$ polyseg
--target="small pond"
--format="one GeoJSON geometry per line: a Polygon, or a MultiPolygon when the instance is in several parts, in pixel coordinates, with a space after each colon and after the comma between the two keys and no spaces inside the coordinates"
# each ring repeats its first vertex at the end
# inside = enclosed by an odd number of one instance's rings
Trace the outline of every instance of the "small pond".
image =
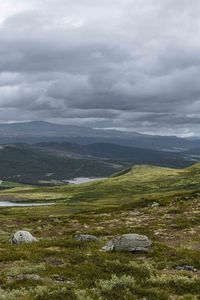
{"type": "Polygon", "coordinates": [[[17,202],[19,203],[8,201],[3,201],[1,202],[0,200],[0,207],[26,207],[41,206],[53,205],[56,203],[21,203],[17,202]]]}

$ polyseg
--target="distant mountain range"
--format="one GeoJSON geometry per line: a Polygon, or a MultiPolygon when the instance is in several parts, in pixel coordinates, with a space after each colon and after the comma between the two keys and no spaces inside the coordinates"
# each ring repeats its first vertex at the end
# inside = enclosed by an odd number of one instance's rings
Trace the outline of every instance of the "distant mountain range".
{"type": "Polygon", "coordinates": [[[43,142],[48,142],[52,141],[57,142],[65,142],[76,143],[84,145],[94,143],[109,143],[140,148],[175,151],[184,150],[192,148],[200,148],[200,139],[186,139],[173,136],[157,136],[141,134],[136,132],[127,132],[115,130],[109,130],[95,129],[79,126],[55,124],[39,121],[34,121],[32,122],[5,124],[0,124],[0,144],[11,143],[27,143],[31,144],[43,142]]]}

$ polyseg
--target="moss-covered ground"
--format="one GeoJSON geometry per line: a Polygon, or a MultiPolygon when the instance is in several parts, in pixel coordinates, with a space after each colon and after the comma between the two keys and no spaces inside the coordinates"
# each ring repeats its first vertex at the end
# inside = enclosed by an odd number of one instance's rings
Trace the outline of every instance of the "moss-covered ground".
{"type": "Polygon", "coordinates": [[[55,206],[4,208],[0,208],[0,299],[10,300],[15,299],[29,300],[34,299],[105,300],[164,299],[180,299],[191,300],[200,299],[200,244],[200,166],[196,165],[188,169],[178,170],[147,166],[135,167],[109,179],[86,184],[54,187],[15,187],[0,192],[0,200],[21,201],[55,201],[55,206]],[[151,250],[147,254],[118,253],[106,253],[100,250],[111,237],[124,233],[137,233],[147,235],[153,243],[151,250]],[[21,229],[28,230],[40,240],[36,243],[23,245],[11,245],[8,241],[14,232],[21,229]],[[78,242],[72,236],[78,231],[82,233],[94,234],[100,238],[98,242],[78,242]],[[188,271],[177,271],[176,266],[190,265],[197,269],[196,272],[188,271]]]}

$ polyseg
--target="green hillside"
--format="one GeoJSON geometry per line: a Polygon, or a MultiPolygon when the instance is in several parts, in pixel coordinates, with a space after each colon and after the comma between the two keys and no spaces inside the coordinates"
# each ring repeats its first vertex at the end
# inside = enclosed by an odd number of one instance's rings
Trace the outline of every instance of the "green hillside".
{"type": "Polygon", "coordinates": [[[38,200],[42,199],[46,200],[50,199],[62,201],[64,203],[68,205],[81,205],[86,204],[98,207],[102,202],[102,206],[109,205],[123,205],[130,202],[140,200],[147,196],[152,199],[156,196],[162,195],[160,196],[170,195],[174,193],[178,193],[194,191],[200,189],[200,164],[196,164],[191,167],[183,169],[174,169],[145,165],[136,166],[116,174],[105,180],[98,180],[94,182],[82,184],[77,186],[71,185],[66,186],[45,188],[46,187],[18,189],[12,190],[12,195],[17,198],[32,199],[38,200]]]}
{"type": "Polygon", "coordinates": [[[55,201],[56,205],[52,206],[21,208],[1,208],[0,263],[1,271],[0,278],[1,288],[0,299],[45,300],[61,299],[78,300],[113,300],[117,299],[128,300],[198,300],[200,293],[200,170],[200,163],[191,167],[180,170],[144,165],[130,168],[107,179],[85,184],[53,187],[16,187],[12,189],[0,191],[0,200],[21,201],[26,202],[33,201],[44,202],[55,201]],[[116,252],[107,253],[100,251],[106,242],[114,236],[127,233],[146,234],[153,242],[150,252],[139,254],[116,252]],[[20,229],[28,230],[38,238],[40,242],[24,245],[10,245],[9,240],[12,233],[20,229]],[[97,242],[81,242],[74,240],[73,236],[77,231],[88,234],[93,234],[100,238],[97,242]],[[188,270],[180,271],[176,268],[185,265],[193,267],[192,271],[188,270]]]}

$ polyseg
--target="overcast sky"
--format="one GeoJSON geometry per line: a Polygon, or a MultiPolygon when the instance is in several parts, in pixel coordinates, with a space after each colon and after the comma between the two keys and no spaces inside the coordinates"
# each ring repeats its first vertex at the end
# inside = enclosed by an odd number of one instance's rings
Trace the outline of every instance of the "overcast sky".
{"type": "Polygon", "coordinates": [[[76,124],[97,128],[118,128],[154,134],[174,134],[182,136],[200,135],[200,0],[63,0],[0,0],[0,122],[24,121],[29,120],[45,120],[59,123],[76,124]]]}

